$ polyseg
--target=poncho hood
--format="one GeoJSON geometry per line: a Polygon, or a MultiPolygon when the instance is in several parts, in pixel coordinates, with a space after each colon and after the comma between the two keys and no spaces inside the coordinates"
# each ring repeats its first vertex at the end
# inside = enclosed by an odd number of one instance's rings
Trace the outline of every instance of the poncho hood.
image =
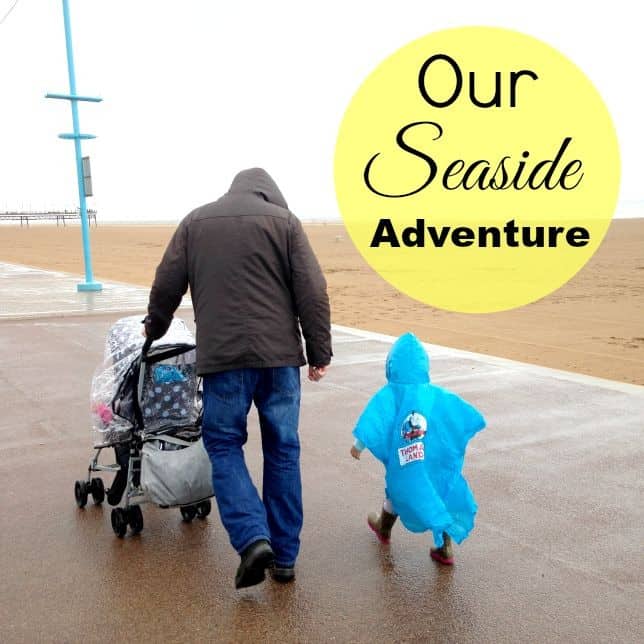
{"type": "Polygon", "coordinates": [[[241,192],[253,193],[261,196],[268,202],[286,209],[288,208],[287,203],[277,185],[270,175],[263,168],[251,168],[239,172],[234,178],[228,193],[243,193],[241,192]]]}
{"type": "Polygon", "coordinates": [[[423,384],[429,382],[429,357],[417,337],[412,333],[405,333],[393,344],[386,361],[386,377],[390,384],[423,384]]]}

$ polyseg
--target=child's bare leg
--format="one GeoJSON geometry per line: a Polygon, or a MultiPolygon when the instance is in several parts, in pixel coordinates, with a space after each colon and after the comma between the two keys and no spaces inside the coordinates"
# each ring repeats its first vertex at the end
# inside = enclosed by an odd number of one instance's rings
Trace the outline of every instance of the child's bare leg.
{"type": "Polygon", "coordinates": [[[367,518],[369,527],[373,530],[380,542],[384,544],[389,544],[392,528],[399,516],[393,511],[393,508],[389,499],[385,499],[381,513],[369,513],[367,518]]]}
{"type": "Polygon", "coordinates": [[[443,538],[444,542],[442,547],[438,548],[431,548],[430,553],[431,558],[440,563],[446,565],[453,565],[454,561],[453,547],[451,538],[447,533],[443,532],[443,538]]]}

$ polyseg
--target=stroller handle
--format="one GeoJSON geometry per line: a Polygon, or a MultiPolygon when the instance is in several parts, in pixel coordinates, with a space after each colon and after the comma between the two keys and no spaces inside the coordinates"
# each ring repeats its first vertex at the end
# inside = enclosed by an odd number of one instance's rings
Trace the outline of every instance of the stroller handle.
{"type": "Polygon", "coordinates": [[[147,354],[152,344],[153,340],[148,336],[147,336],[143,345],[141,352],[144,358],[147,354]]]}

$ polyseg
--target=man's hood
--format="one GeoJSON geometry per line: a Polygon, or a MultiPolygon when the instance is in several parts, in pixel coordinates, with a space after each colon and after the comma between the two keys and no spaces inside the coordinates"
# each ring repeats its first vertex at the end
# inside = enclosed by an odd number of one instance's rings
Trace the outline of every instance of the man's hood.
{"type": "Polygon", "coordinates": [[[406,333],[395,342],[388,355],[386,363],[386,376],[389,383],[404,384],[421,384],[429,382],[429,357],[419,340],[411,333],[406,333]]]}
{"type": "Polygon", "coordinates": [[[234,178],[228,193],[240,193],[245,192],[260,195],[267,201],[283,208],[288,208],[287,204],[281,192],[276,184],[269,174],[263,168],[251,168],[239,172],[234,178]]]}

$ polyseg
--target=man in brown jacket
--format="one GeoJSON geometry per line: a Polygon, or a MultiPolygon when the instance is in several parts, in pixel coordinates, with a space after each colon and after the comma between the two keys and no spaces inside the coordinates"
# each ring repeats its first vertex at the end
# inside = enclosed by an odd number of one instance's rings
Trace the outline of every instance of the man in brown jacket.
{"type": "Polygon", "coordinates": [[[305,364],[300,328],[305,338],[309,380],[318,381],[324,376],[331,359],[330,312],[325,280],[299,220],[292,214],[276,184],[264,170],[257,168],[242,171],[235,177],[229,191],[218,200],[194,210],[180,223],[157,269],[151,292],[145,326],[147,335],[155,340],[165,333],[186,289],[190,286],[197,331],[197,371],[203,378],[203,439],[212,463],[213,485],[221,519],[241,560],[235,579],[237,589],[262,582],[269,567],[275,580],[286,582],[294,580],[294,566],[299,550],[302,510],[298,428],[300,397],[299,367],[305,364]],[[246,417],[253,401],[258,409],[264,458],[263,501],[252,482],[244,460],[243,447],[247,439],[246,417]]]}

